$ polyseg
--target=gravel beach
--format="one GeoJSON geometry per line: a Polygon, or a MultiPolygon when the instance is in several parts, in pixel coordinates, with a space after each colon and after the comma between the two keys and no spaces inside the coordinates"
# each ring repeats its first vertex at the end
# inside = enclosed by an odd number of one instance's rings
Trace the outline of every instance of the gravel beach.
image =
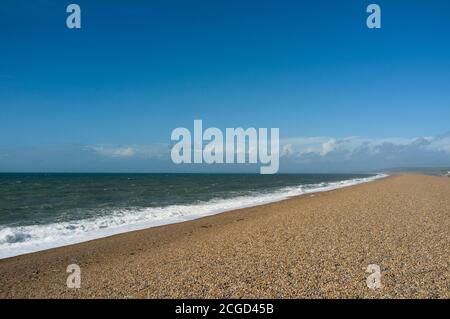
{"type": "Polygon", "coordinates": [[[66,247],[0,260],[0,297],[5,298],[251,298],[450,298],[450,178],[410,174],[405,174],[347,188],[297,197],[280,202],[228,212],[195,220],[118,235],[66,247]],[[81,289],[69,289],[66,284],[68,264],[78,264],[81,268],[81,289]],[[365,281],[370,274],[365,271],[370,264],[379,265],[381,272],[381,289],[369,289],[365,281]]]}

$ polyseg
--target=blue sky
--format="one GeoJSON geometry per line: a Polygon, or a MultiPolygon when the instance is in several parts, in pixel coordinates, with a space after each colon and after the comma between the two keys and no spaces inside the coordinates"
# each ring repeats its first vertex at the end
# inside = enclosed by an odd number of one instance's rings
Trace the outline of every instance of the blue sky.
{"type": "Polygon", "coordinates": [[[450,138],[444,134],[450,130],[450,4],[447,0],[421,1],[376,1],[382,8],[382,29],[370,30],[365,26],[367,1],[200,1],[76,0],[82,10],[82,30],[68,30],[65,25],[67,1],[43,1],[5,0],[0,7],[0,171],[190,171],[190,167],[174,167],[166,157],[171,131],[177,127],[192,127],[194,119],[202,119],[206,127],[279,127],[283,152],[282,171],[310,171],[366,169],[408,165],[415,166],[450,165],[450,138]]]}

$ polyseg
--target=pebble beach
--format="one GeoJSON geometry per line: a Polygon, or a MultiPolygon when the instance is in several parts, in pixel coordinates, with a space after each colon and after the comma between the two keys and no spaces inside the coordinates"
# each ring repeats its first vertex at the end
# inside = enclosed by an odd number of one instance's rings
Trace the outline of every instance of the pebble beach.
{"type": "Polygon", "coordinates": [[[116,235],[83,243],[0,260],[0,297],[5,298],[450,298],[450,178],[412,174],[402,174],[346,188],[296,197],[279,202],[227,212],[195,220],[116,235]],[[78,264],[81,270],[81,285],[79,289],[68,288],[66,268],[71,264],[78,264]],[[381,272],[381,287],[372,290],[366,283],[368,265],[378,265],[381,272]]]}

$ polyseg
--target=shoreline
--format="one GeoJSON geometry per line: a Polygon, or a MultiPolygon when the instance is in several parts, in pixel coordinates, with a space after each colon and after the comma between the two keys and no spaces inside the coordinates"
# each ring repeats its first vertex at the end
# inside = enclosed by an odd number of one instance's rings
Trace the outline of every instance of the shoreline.
{"type": "Polygon", "coordinates": [[[371,298],[420,297],[449,298],[449,240],[450,181],[446,178],[417,175],[395,175],[369,183],[318,193],[313,196],[300,196],[258,206],[230,211],[189,221],[125,233],[81,243],[0,260],[0,297],[77,298],[254,298],[371,298]],[[370,264],[380,264],[383,274],[383,289],[374,291],[366,287],[366,267],[370,264]],[[82,288],[68,290],[66,267],[75,262],[82,269],[82,288]]]}
{"type": "MultiPolygon", "coordinates": [[[[379,173],[369,177],[358,178],[326,183],[326,186],[321,186],[322,183],[312,184],[317,186],[315,188],[302,190],[305,185],[299,185],[297,191],[291,191],[292,187],[281,188],[270,193],[266,194],[262,193],[253,200],[246,199],[251,203],[242,203],[229,207],[209,208],[205,211],[197,213],[191,213],[186,215],[174,216],[160,220],[152,220],[120,225],[115,227],[107,227],[103,229],[92,230],[72,237],[62,237],[46,243],[42,244],[37,248],[30,243],[25,242],[22,248],[22,243],[16,248],[5,248],[7,251],[0,252],[0,260],[28,254],[77,244],[94,240],[131,232],[167,225],[199,219],[208,216],[212,216],[236,210],[254,207],[278,202],[295,197],[349,187],[365,183],[369,183],[390,176],[387,174],[379,173]],[[281,191],[285,189],[290,189],[291,194],[287,194],[281,191]]],[[[213,201],[197,204],[190,205],[190,209],[194,211],[195,209],[204,210],[204,205],[210,205],[213,201]]],[[[228,198],[223,200],[222,206],[230,205],[233,200],[242,200],[241,196],[234,198],[228,198]]],[[[46,226],[58,228],[61,224],[50,224],[46,226]]],[[[172,206],[162,207],[161,210],[170,209],[172,206]]],[[[85,220],[87,224],[93,220],[85,220]]],[[[35,225],[25,226],[26,227],[36,227],[35,225]]],[[[83,220],[78,221],[83,223],[83,220]]]]}

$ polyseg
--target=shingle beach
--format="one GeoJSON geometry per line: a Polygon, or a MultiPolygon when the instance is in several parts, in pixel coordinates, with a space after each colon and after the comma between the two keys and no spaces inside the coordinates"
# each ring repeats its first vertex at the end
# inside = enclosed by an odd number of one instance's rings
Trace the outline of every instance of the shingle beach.
{"type": "Polygon", "coordinates": [[[302,196],[270,204],[228,212],[191,221],[122,234],[78,244],[11,258],[0,260],[0,297],[7,298],[229,298],[450,298],[450,178],[410,174],[405,174],[342,189],[302,196]],[[66,284],[68,264],[78,264],[81,269],[81,289],[69,289],[66,284]],[[381,289],[369,289],[366,283],[368,265],[379,265],[381,272],[381,289]]]}

